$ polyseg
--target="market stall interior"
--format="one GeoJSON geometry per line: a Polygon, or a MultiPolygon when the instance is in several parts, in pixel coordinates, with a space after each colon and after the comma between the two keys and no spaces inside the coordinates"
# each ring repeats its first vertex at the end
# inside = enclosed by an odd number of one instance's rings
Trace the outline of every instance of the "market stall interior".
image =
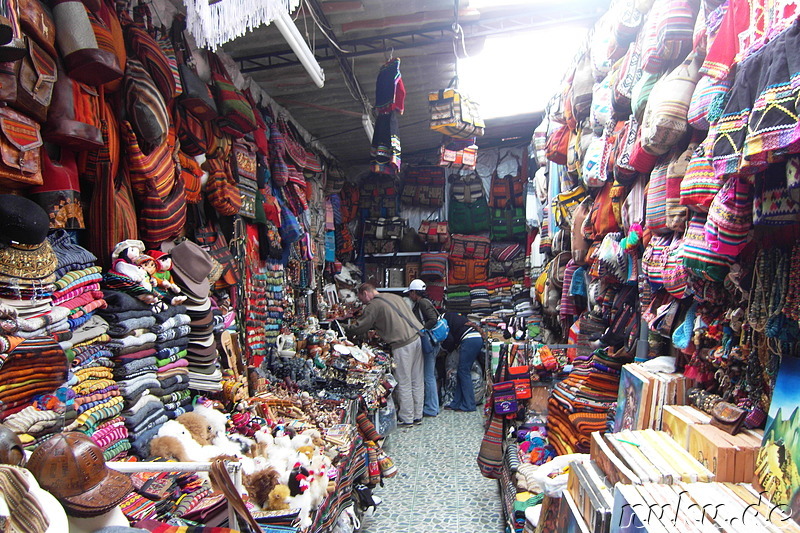
{"type": "Polygon", "coordinates": [[[800,531],[799,413],[800,335],[800,82],[800,12],[793,0],[572,0],[558,3],[517,0],[215,0],[4,0],[0,13],[0,532],[411,533],[440,529],[459,532],[800,531]]]}

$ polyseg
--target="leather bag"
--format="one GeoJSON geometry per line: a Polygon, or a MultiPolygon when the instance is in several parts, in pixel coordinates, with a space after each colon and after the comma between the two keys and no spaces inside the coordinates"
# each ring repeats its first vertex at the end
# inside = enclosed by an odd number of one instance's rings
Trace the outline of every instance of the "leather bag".
{"type": "Polygon", "coordinates": [[[23,57],[25,53],[25,49],[24,44],[21,38],[22,34],[19,21],[18,3],[17,0],[6,0],[0,4],[0,42],[3,43],[0,47],[0,62],[13,62],[17,61],[23,57]]]}
{"type": "Polygon", "coordinates": [[[740,432],[748,411],[733,404],[728,402],[720,401],[712,409],[712,415],[711,424],[734,436],[740,432]]]}
{"type": "Polygon", "coordinates": [[[20,188],[32,185],[43,185],[40,151],[42,144],[39,124],[29,117],[9,108],[0,108],[0,185],[12,188],[20,188]]]}
{"type": "Polygon", "coordinates": [[[99,86],[121,78],[124,75],[115,55],[109,51],[100,49],[85,7],[82,2],[74,0],[62,0],[53,3],[53,12],[56,28],[56,41],[67,71],[73,79],[89,85],[99,86]]]}
{"type": "Polygon", "coordinates": [[[46,120],[57,77],[56,64],[54,57],[38,44],[36,40],[26,36],[24,40],[27,52],[21,60],[12,64],[7,63],[0,67],[0,100],[34,118],[37,122],[42,123],[46,120]]]}
{"type": "Polygon", "coordinates": [[[19,0],[18,4],[20,28],[25,35],[32,39],[52,57],[58,56],[55,45],[56,33],[56,29],[52,14],[49,8],[39,0],[19,0]]]}
{"type": "Polygon", "coordinates": [[[179,71],[183,88],[183,92],[179,100],[180,105],[193,115],[202,120],[213,120],[218,116],[216,104],[211,93],[211,90],[207,84],[198,77],[194,70],[190,65],[183,63],[178,66],[179,71]]]}
{"type": "MultiPolygon", "coordinates": [[[[125,71],[128,57],[123,29],[114,6],[114,0],[98,1],[97,9],[88,6],[88,0],[83,0],[87,7],[87,13],[98,44],[98,48],[114,56],[121,71],[125,71]]],[[[123,87],[123,78],[118,78],[102,85],[106,92],[117,92],[123,87]]]]}

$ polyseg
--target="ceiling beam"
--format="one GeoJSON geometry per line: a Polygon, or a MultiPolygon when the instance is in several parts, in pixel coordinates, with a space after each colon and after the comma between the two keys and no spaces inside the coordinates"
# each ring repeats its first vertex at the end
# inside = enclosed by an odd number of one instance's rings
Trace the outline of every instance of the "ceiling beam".
{"type": "Polygon", "coordinates": [[[327,1],[322,4],[322,9],[326,15],[339,14],[357,12],[364,12],[364,4],[360,1],[350,1],[344,0],[342,1],[327,1]]]}
{"type": "MultiPolygon", "coordinates": [[[[392,49],[396,51],[449,43],[454,39],[451,24],[438,24],[426,29],[411,30],[378,36],[338,41],[338,47],[349,51],[344,52],[325,42],[318,43],[315,48],[315,56],[319,62],[334,60],[349,65],[348,58],[377,54],[383,54],[392,49]]],[[[574,13],[560,13],[549,16],[541,12],[524,16],[519,13],[507,13],[483,18],[479,20],[461,22],[467,39],[540,29],[558,24],[593,24],[597,18],[595,13],[590,10],[582,10],[574,13]]],[[[274,69],[300,64],[290,49],[280,51],[237,56],[232,58],[239,63],[242,73],[249,73],[274,69]]]]}
{"type": "Polygon", "coordinates": [[[285,107],[288,105],[292,105],[306,107],[318,110],[357,117],[361,120],[362,113],[341,109],[335,108],[328,106],[317,104],[279,97],[274,98],[277,102],[285,107]]]}
{"type": "MultiPolygon", "coordinates": [[[[395,28],[402,26],[408,27],[436,23],[451,22],[454,15],[454,11],[450,9],[446,10],[430,11],[424,11],[402,15],[398,15],[380,18],[359,20],[348,22],[342,24],[342,33],[348,33],[353,31],[366,30],[385,30],[395,28]]],[[[459,11],[459,20],[464,21],[470,19],[477,20],[480,16],[479,10],[471,9],[464,9],[459,11]]]]}

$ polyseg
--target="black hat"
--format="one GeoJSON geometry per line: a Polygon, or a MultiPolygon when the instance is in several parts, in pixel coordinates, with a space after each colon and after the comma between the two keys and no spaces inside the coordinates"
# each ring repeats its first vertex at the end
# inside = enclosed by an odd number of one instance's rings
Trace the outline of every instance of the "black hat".
{"type": "Polygon", "coordinates": [[[50,222],[48,214],[36,203],[24,197],[10,194],[0,194],[0,242],[7,244],[16,243],[28,245],[37,245],[43,243],[47,237],[50,222]]]}

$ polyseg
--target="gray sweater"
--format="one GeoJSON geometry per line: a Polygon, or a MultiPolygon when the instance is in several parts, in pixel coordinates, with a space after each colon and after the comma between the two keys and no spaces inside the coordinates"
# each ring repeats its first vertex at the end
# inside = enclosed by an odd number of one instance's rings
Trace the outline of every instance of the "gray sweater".
{"type": "Polygon", "coordinates": [[[382,339],[394,348],[400,348],[409,344],[418,338],[418,333],[423,327],[410,310],[402,298],[398,295],[385,293],[377,296],[364,307],[362,315],[355,324],[346,327],[347,332],[361,336],[374,327],[382,339]],[[402,315],[398,314],[398,310],[402,315]]]}

